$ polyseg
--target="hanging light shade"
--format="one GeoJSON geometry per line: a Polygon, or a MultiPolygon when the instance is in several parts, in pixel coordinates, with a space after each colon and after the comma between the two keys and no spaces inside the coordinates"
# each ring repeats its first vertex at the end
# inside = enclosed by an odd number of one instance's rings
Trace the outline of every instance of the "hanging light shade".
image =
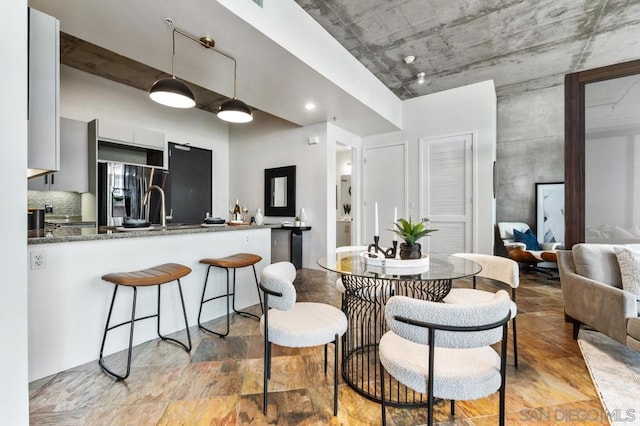
{"type": "MultiPolygon", "coordinates": [[[[177,80],[175,76],[175,37],[176,33],[198,43],[202,46],[224,56],[232,61],[234,67],[233,94],[233,98],[222,103],[218,108],[217,113],[217,117],[224,121],[234,123],[246,123],[253,120],[253,116],[251,108],[246,104],[237,98],[236,94],[237,90],[237,62],[234,57],[222,51],[218,50],[215,46],[215,42],[211,37],[205,36],[198,38],[179,28],[173,27],[172,36],[172,78],[164,78],[155,82],[150,90],[149,95],[152,100],[161,104],[178,108],[189,108],[195,106],[195,98],[192,92],[187,85],[182,82],[177,80]]],[[[173,26],[173,21],[169,19],[164,21],[169,25],[173,26]]]]}
{"type": "Polygon", "coordinates": [[[178,80],[174,77],[170,78],[164,78],[155,82],[149,92],[149,97],[154,101],[160,104],[177,108],[190,108],[195,106],[195,99],[193,94],[187,85],[178,80]]]}
{"type": "Polygon", "coordinates": [[[195,98],[192,92],[186,84],[176,79],[175,74],[175,28],[172,32],[172,67],[171,78],[165,78],[157,80],[150,89],[149,96],[153,101],[166,106],[177,108],[190,108],[195,106],[195,98]]]}
{"type": "Polygon", "coordinates": [[[235,123],[246,123],[253,120],[253,115],[250,107],[240,100],[233,98],[222,103],[218,109],[217,113],[217,117],[224,121],[235,123]]]}

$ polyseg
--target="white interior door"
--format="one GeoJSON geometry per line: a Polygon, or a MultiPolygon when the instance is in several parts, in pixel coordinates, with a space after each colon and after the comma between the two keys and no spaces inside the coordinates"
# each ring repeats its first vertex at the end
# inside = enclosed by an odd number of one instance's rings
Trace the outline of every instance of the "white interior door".
{"type": "Polygon", "coordinates": [[[420,191],[421,215],[429,218],[431,227],[439,230],[422,241],[423,246],[427,246],[429,253],[438,254],[450,254],[458,252],[472,252],[472,212],[473,194],[472,151],[473,137],[471,133],[446,137],[420,140],[421,161],[420,166],[420,191]]]}
{"type": "Polygon", "coordinates": [[[363,169],[364,205],[364,226],[363,245],[373,244],[374,226],[374,204],[378,203],[379,221],[380,245],[384,247],[390,247],[393,234],[389,229],[393,227],[394,206],[398,208],[398,217],[404,217],[407,197],[407,147],[406,142],[390,145],[367,148],[364,150],[363,169]]]}

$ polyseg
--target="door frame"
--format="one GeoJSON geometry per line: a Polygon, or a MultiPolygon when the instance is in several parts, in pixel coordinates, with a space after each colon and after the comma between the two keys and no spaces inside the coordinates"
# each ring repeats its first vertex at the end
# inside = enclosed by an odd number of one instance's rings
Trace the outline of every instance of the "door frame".
{"type": "Polygon", "coordinates": [[[478,190],[477,186],[478,178],[478,166],[477,149],[474,149],[478,140],[477,131],[473,130],[468,131],[462,131],[448,134],[424,137],[418,138],[418,151],[419,175],[418,192],[419,214],[422,219],[426,214],[423,208],[424,204],[424,190],[423,179],[426,168],[422,161],[424,153],[424,143],[433,140],[450,138],[471,135],[471,180],[471,243],[470,252],[476,252],[478,248],[477,246],[478,202],[477,204],[478,190]]]}
{"type": "Polygon", "coordinates": [[[564,82],[565,93],[564,97],[565,105],[565,148],[564,152],[565,164],[565,188],[570,189],[565,191],[565,248],[570,249],[575,244],[585,241],[585,113],[584,109],[585,101],[585,86],[590,83],[621,77],[640,74],[640,59],[627,62],[566,74],[564,82]]]}

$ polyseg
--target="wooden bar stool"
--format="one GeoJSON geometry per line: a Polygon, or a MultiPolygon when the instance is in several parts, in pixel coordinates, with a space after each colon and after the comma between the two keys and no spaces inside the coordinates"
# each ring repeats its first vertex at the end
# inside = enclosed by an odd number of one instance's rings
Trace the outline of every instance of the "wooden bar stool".
{"type": "Polygon", "coordinates": [[[99,364],[106,372],[120,380],[126,379],[130,373],[134,326],[135,321],[157,317],[157,334],[163,340],[171,341],[183,347],[189,353],[191,349],[191,342],[185,306],[180,279],[191,272],[190,268],[181,264],[167,263],[144,270],[131,272],[113,273],[102,276],[102,280],[113,283],[115,287],[106,323],[100,351],[99,364]],[[188,341],[187,345],[177,340],[161,335],[160,328],[161,284],[177,281],[183,312],[188,341]],[[131,324],[130,329],[127,366],[125,375],[117,374],[105,366],[103,359],[103,352],[108,331],[112,330],[126,324],[131,324]],[[111,315],[119,286],[127,286],[133,288],[133,298],[131,320],[113,326],[109,326],[111,315]],[[136,319],[135,314],[137,294],[137,287],[149,286],[158,285],[157,313],[136,319]]]}
{"type": "Polygon", "coordinates": [[[236,269],[250,266],[252,267],[261,308],[262,310],[262,299],[260,293],[258,280],[255,268],[255,264],[263,260],[260,256],[248,253],[240,253],[221,258],[209,258],[201,259],[200,263],[208,265],[207,272],[205,279],[198,317],[198,324],[201,329],[222,337],[229,335],[230,325],[230,314],[229,297],[234,296],[232,305],[233,311],[239,314],[249,316],[259,320],[259,317],[249,312],[242,311],[238,311],[235,306],[236,273],[236,269]],[[222,333],[214,331],[205,327],[201,324],[201,319],[202,307],[205,303],[222,297],[226,297],[227,304],[226,315],[226,331],[222,333]],[[226,284],[227,282],[226,294],[216,296],[205,299],[206,288],[209,274],[211,267],[223,268],[226,272],[226,284]],[[233,283],[232,290],[230,290],[229,269],[233,269],[233,283]]]}

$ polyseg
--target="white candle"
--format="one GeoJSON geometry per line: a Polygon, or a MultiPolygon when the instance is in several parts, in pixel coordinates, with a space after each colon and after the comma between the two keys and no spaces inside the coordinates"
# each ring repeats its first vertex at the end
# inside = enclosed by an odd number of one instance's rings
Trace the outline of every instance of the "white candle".
{"type": "MultiPolygon", "coordinates": [[[[396,226],[395,225],[397,222],[397,207],[394,207],[394,226],[393,224],[394,230],[396,226]]],[[[397,235],[394,231],[393,236],[393,241],[397,241],[397,235]]]]}
{"type": "Polygon", "coordinates": [[[377,202],[375,202],[374,215],[374,236],[379,236],[379,230],[378,211],[378,206],[377,202]]]}

